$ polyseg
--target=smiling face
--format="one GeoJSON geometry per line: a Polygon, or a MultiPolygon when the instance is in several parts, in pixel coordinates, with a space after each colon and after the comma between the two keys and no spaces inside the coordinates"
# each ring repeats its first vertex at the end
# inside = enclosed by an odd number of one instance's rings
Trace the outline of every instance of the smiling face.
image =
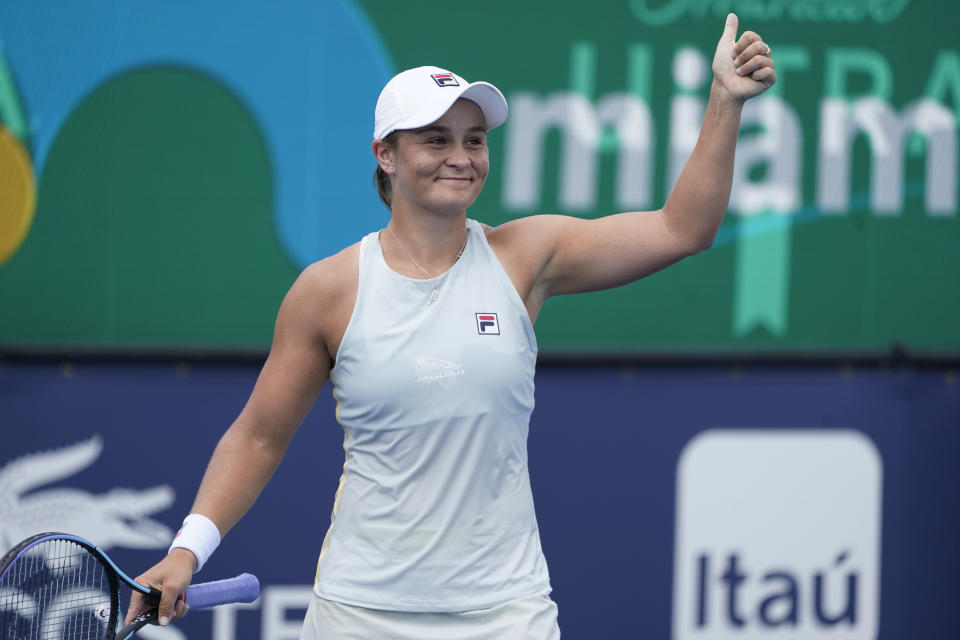
{"type": "Polygon", "coordinates": [[[394,146],[376,144],[375,149],[380,166],[391,176],[393,207],[410,207],[442,214],[461,213],[475,201],[482,188],[489,170],[489,163],[484,116],[479,107],[469,100],[459,99],[440,119],[421,129],[399,131],[394,146]]]}

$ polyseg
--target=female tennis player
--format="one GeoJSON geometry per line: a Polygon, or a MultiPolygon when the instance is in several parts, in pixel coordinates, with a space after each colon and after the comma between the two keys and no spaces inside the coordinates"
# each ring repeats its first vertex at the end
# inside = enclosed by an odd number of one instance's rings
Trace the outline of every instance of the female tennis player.
{"type": "MultiPolygon", "coordinates": [[[[549,296],[610,288],[637,280],[711,245],[728,203],[741,110],[745,101],[772,86],[776,79],[769,47],[752,31],[737,37],[738,19],[730,13],[713,61],[714,78],[699,141],[662,209],[587,220],[561,216],[531,216],[490,229],[465,215],[482,190],[489,166],[486,132],[506,121],[507,103],[497,88],[431,66],[412,69],[395,76],[382,91],[376,107],[373,149],[378,189],[391,214],[387,227],[303,271],[281,304],[271,350],[247,404],[217,445],[192,509],[168,555],[136,580],[162,590],[161,625],[184,614],[188,604],[174,603],[221,539],[253,504],[328,377],[333,381],[338,421],[344,426],[346,459],[328,531],[320,546],[313,598],[303,626],[302,639],[376,639],[558,638],[560,632],[535,518],[527,467],[527,429],[532,410],[536,345],[532,324],[549,296]]],[[[130,618],[146,606],[138,597],[131,605],[130,618]]]]}

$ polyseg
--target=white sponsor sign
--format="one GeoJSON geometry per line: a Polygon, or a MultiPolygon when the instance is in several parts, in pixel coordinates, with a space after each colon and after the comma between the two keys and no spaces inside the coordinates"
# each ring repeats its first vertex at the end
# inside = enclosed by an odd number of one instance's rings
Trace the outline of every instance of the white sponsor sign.
{"type": "Polygon", "coordinates": [[[876,640],[879,628],[879,609],[882,464],[877,447],[860,432],[849,430],[713,430],[698,435],[685,448],[678,463],[677,508],[672,629],[675,640],[742,640],[779,638],[876,640]]]}

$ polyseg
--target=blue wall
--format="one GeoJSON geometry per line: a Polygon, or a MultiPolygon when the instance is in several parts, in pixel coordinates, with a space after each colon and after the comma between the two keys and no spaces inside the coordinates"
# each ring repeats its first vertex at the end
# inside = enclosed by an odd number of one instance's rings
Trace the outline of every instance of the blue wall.
{"type": "MultiPolygon", "coordinates": [[[[531,426],[530,464],[539,521],[564,635],[568,638],[669,638],[674,567],[675,495],[678,456],[690,440],[707,429],[795,429],[860,430],[878,447],[883,467],[879,637],[884,639],[956,637],[954,614],[960,570],[958,499],[960,492],[960,387],[955,372],[933,369],[725,367],[554,367],[541,367],[537,377],[537,406],[531,426]]],[[[10,535],[26,517],[28,504],[55,489],[76,488],[100,496],[119,486],[142,490],[164,484],[173,487],[173,504],[143,516],[175,529],[190,506],[206,460],[222,432],[240,410],[256,378],[259,365],[167,363],[42,363],[0,362],[0,480],[14,458],[102,437],[103,450],[94,464],[16,497],[0,495],[0,534],[10,535]]],[[[231,533],[200,576],[211,580],[247,570],[259,575],[265,586],[310,584],[343,461],[341,429],[333,419],[333,401],[326,389],[294,440],[281,467],[255,507],[231,533]]],[[[261,608],[237,612],[237,638],[282,638],[287,631],[276,625],[261,633],[261,608]]],[[[160,556],[160,549],[130,549],[118,544],[109,553],[134,575],[160,556]]],[[[178,625],[184,637],[211,638],[212,614],[198,611],[178,625]]],[[[284,615],[294,624],[301,613],[292,609],[284,615]]]]}

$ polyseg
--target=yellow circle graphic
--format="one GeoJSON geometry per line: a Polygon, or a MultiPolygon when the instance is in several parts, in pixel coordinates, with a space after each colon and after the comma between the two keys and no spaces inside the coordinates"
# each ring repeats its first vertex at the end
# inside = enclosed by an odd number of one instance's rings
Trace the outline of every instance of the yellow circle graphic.
{"type": "Polygon", "coordinates": [[[19,248],[26,236],[32,222],[36,203],[36,190],[31,160],[25,147],[4,127],[0,124],[0,265],[4,264],[19,248]]]}

